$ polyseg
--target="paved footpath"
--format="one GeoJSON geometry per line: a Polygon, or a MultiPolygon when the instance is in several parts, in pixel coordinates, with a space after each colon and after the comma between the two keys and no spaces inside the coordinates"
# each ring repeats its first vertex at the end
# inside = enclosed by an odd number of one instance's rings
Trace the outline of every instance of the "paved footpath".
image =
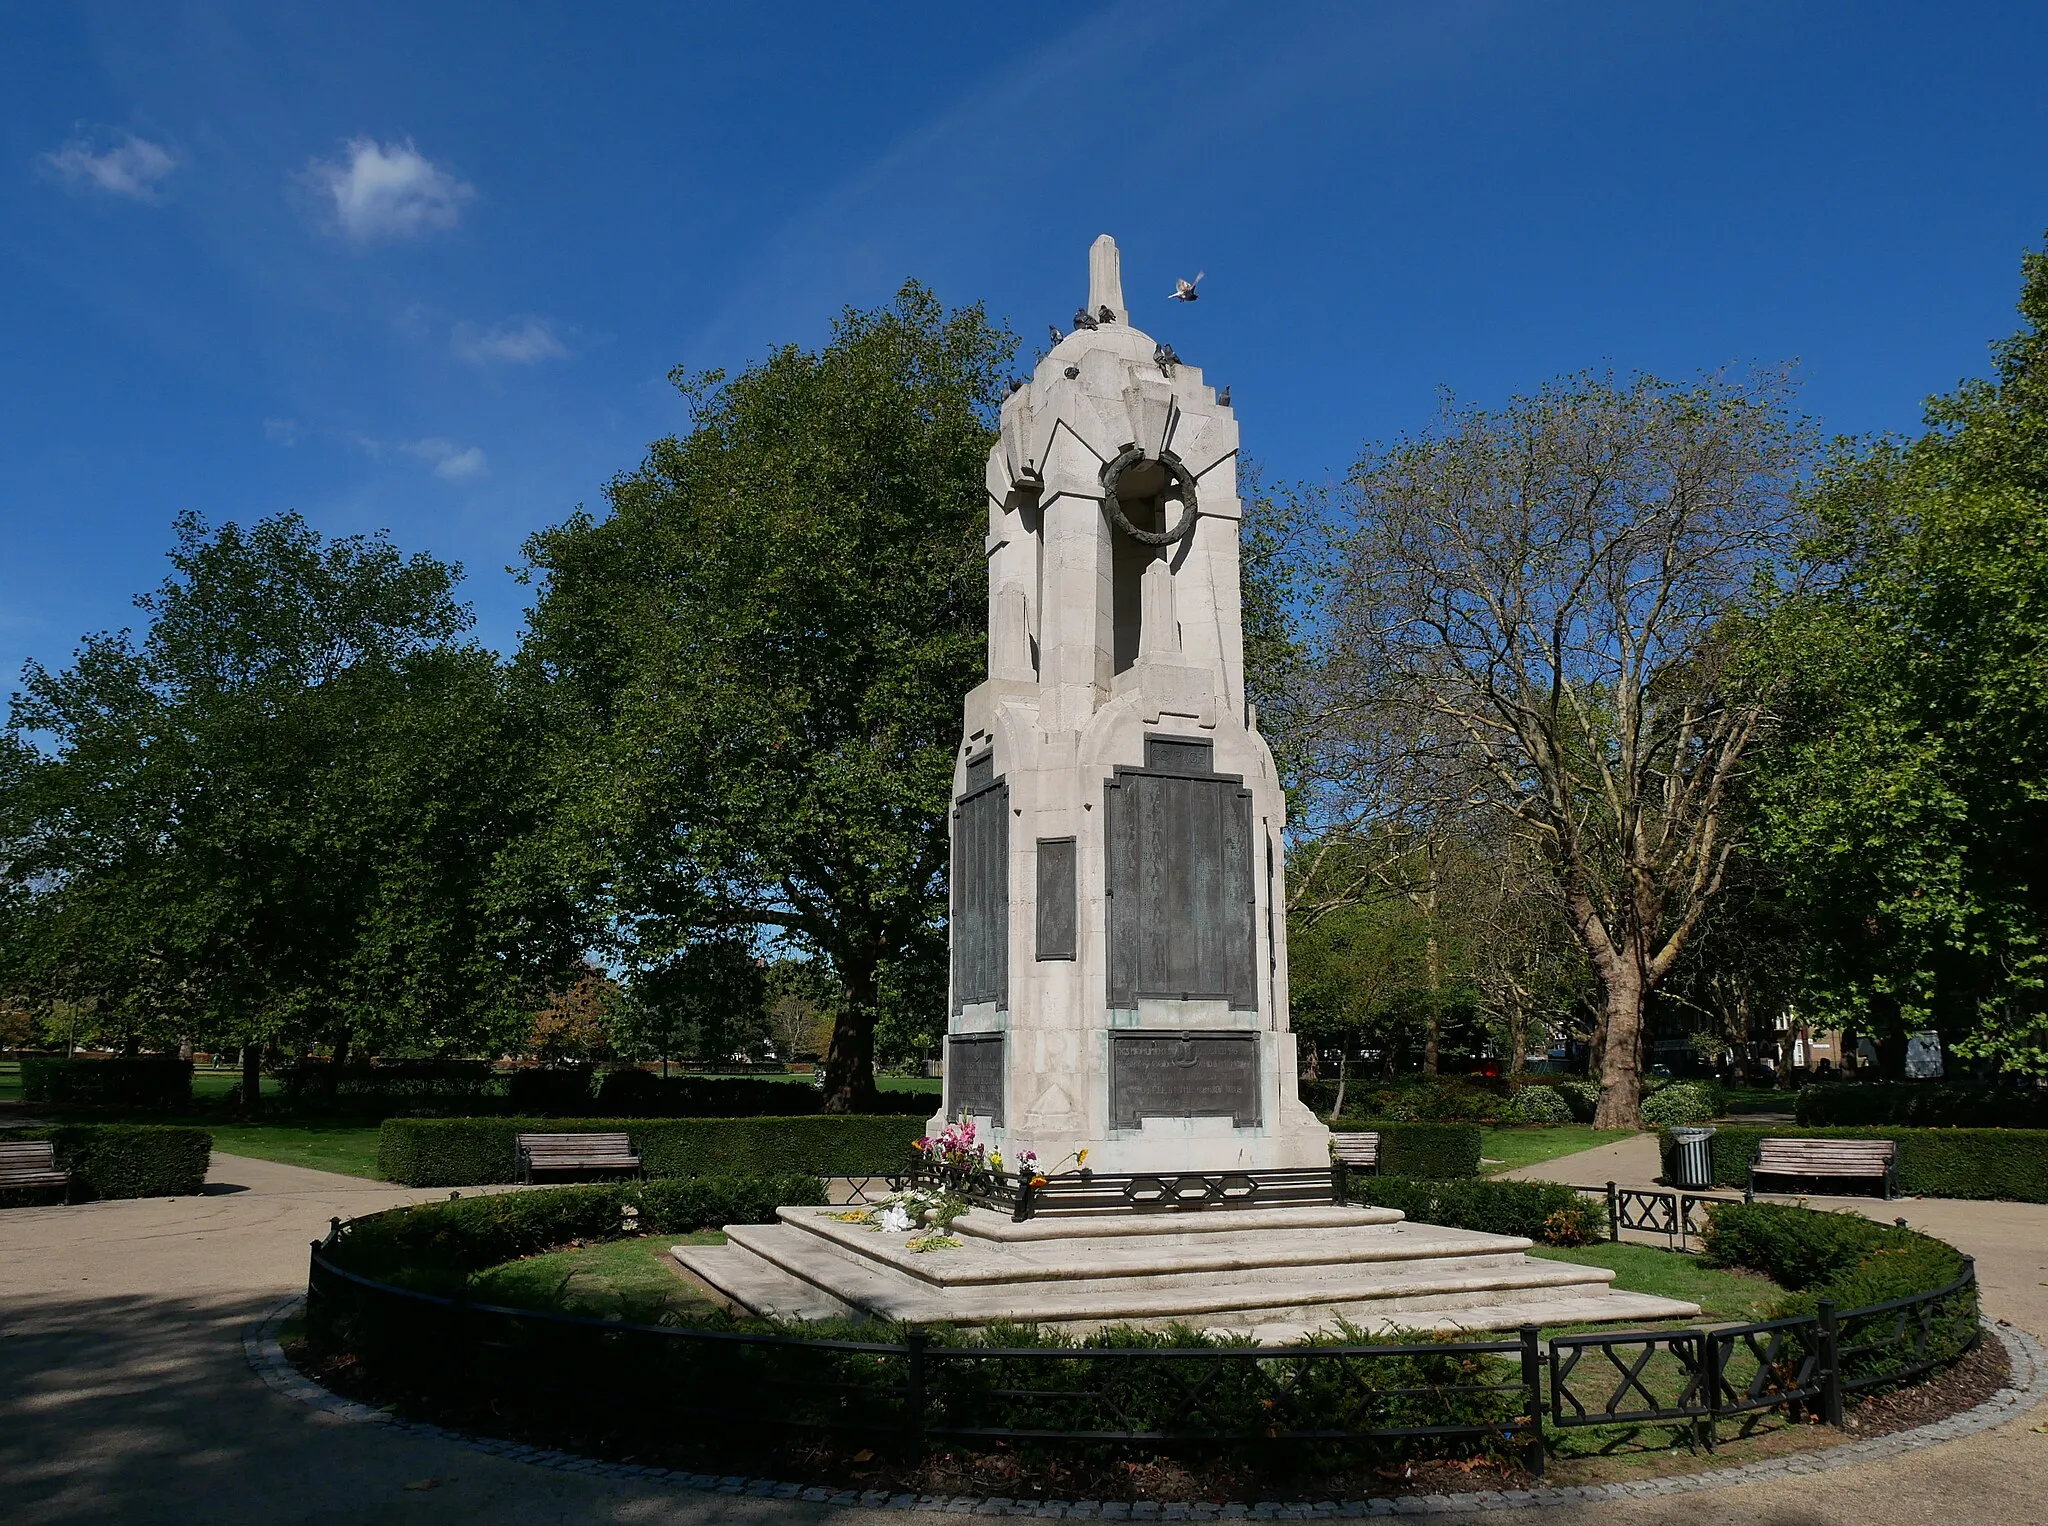
{"type": "MultiPolygon", "coordinates": [[[[793,1501],[733,1498],[663,1484],[552,1471],[482,1454],[454,1440],[340,1421],[273,1391],[246,1364],[242,1332],[304,1283],[306,1247],[330,1219],[439,1195],[219,1154],[205,1197],[0,1211],[0,1519],[14,1526],[84,1523],[223,1523],[227,1526],[407,1521],[522,1526],[526,1523],[800,1522],[880,1513],[793,1501]]],[[[1897,1459],[1702,1493],[1475,1516],[1505,1526],[1912,1526],[1974,1518],[1990,1526],[2048,1526],[2048,1435],[2033,1431],[2048,1411],[1897,1459]]],[[[1894,1210],[1978,1253],[1992,1310],[2046,1334],[2048,1210],[1908,1202],[1894,1210]]],[[[1543,1168],[1558,1180],[1624,1180],[1592,1153],[1543,1168]]]]}

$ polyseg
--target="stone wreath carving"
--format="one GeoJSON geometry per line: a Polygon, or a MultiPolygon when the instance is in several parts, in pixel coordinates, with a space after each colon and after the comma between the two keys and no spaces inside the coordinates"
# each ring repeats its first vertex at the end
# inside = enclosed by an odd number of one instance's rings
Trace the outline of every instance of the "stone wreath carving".
{"type": "Polygon", "coordinates": [[[1184,506],[1179,522],[1172,529],[1156,532],[1139,529],[1131,523],[1118,498],[1117,485],[1126,472],[1150,460],[1141,448],[1133,444],[1106,464],[1101,471],[1105,508],[1114,528],[1142,544],[1158,547],[1174,543],[1184,538],[1191,532],[1198,514],[1195,478],[1173,452],[1167,449],[1156,459],[1168,478],[1170,492],[1177,489],[1184,506]]]}

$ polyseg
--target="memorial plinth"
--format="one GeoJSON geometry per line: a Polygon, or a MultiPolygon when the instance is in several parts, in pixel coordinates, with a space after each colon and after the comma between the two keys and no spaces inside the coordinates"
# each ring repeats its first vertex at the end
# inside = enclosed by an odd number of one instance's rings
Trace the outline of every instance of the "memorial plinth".
{"type": "Polygon", "coordinates": [[[1370,1330],[1696,1316],[1694,1305],[1608,1291],[1612,1272],[1528,1259],[1529,1241],[1405,1223],[1392,1211],[1299,1202],[1331,1191],[1329,1132],[1297,1098],[1295,1041],[1288,1024],[1282,789],[1244,690],[1235,417],[1198,370],[1129,324],[1115,243],[1105,235],[1090,250],[1088,304],[1005,404],[987,466],[988,678],[967,696],[951,818],[951,979],[943,1102],[931,1130],[963,1120],[1016,1171],[1086,1160],[1099,1201],[1019,1222],[982,1206],[954,1221],[955,1246],[912,1250],[906,1237],[817,1208],[785,1208],[774,1226],[728,1226],[725,1247],[676,1247],[680,1263],[748,1312],[787,1318],[858,1316],[972,1326],[1003,1318],[1083,1330],[1114,1322],[1183,1320],[1285,1340],[1345,1319],[1370,1330]]]}

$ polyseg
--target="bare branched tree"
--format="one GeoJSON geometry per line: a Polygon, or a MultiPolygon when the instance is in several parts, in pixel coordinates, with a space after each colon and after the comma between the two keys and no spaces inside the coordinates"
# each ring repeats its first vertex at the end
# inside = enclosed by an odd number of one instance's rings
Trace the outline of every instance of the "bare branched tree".
{"type": "Polygon", "coordinates": [[[1353,478],[1355,519],[1334,604],[1325,713],[1334,729],[1373,739],[1394,732],[1427,738],[1456,762],[1444,771],[1527,834],[1599,982],[1601,1003],[1594,1045],[1603,1083],[1597,1122],[1608,1128],[1639,1123],[1646,997],[1673,967],[1717,890],[1732,850],[1728,788],[1764,715],[1755,697],[1733,692],[1727,629],[1770,584],[1794,542],[1797,484],[1814,449],[1811,430],[1792,414],[1786,374],[1764,372],[1677,385],[1646,377],[1580,376],[1555,383],[1494,413],[1447,402],[1430,432],[1367,452],[1353,478]]]}

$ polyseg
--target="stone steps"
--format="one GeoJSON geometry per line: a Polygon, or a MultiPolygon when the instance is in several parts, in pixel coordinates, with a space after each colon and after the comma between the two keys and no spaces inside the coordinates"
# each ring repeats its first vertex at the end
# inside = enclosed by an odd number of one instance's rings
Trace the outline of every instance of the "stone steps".
{"type": "Polygon", "coordinates": [[[726,1247],[676,1247],[679,1262],[756,1314],[815,1319],[848,1311],[884,1319],[974,1327],[997,1321],[1034,1323],[1081,1332],[1109,1324],[1186,1322],[1286,1341],[1346,1320],[1364,1329],[1501,1329],[1531,1322],[1547,1324],[1688,1318],[1699,1313],[1693,1305],[1610,1291],[1611,1270],[1527,1258],[1525,1240],[1386,1220],[1341,1225],[1292,1219],[1289,1210],[1264,1210],[1268,1227],[1180,1225],[1168,1232],[1150,1224],[1124,1236],[1038,1234],[1019,1240],[960,1233],[961,1248],[912,1254],[907,1238],[833,1220],[829,1209],[785,1209],[778,1224],[728,1226],[726,1247]]]}
{"type": "MultiPolygon", "coordinates": [[[[877,1262],[916,1281],[947,1287],[1125,1278],[1136,1287],[1161,1277],[1180,1279],[1192,1274],[1294,1271],[1307,1275],[1334,1274],[1369,1264],[1457,1261],[1482,1266],[1524,1263],[1529,1240],[1407,1225],[1392,1213],[1340,1227],[1291,1223],[1254,1228],[1226,1224],[1213,1232],[1147,1233],[1112,1239],[1101,1236],[1014,1241],[987,1238],[978,1231],[993,1216],[977,1211],[957,1219],[951,1233],[964,1242],[958,1250],[919,1253],[909,1249],[910,1236],[883,1232],[809,1208],[783,1208],[780,1222],[826,1240],[843,1253],[877,1262]]],[[[1174,1215],[1183,1220],[1207,1215],[1174,1215]]]]}

